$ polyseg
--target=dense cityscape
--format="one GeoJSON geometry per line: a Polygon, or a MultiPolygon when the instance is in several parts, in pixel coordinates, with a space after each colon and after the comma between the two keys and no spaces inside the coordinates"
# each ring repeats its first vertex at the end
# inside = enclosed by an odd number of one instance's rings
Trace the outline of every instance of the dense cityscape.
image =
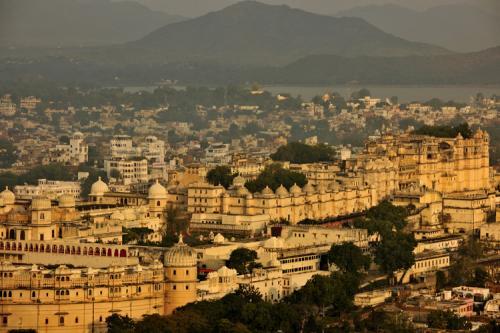
{"type": "Polygon", "coordinates": [[[500,6],[491,0],[316,0],[312,1],[282,0],[0,0],[0,333],[383,333],[500,332],[500,39],[500,6]]]}

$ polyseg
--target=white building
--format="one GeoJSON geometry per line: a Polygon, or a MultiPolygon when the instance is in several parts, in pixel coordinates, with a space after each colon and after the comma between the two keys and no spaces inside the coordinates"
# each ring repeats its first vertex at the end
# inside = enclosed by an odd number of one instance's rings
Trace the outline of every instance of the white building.
{"type": "Polygon", "coordinates": [[[70,144],[59,144],[54,148],[50,149],[49,154],[49,160],[52,162],[56,162],[73,165],[75,166],[88,161],[88,146],[85,142],[83,134],[77,131],[70,139],[70,144]]]}
{"type": "Polygon", "coordinates": [[[109,178],[113,177],[111,175],[113,170],[117,170],[120,174],[120,178],[125,185],[141,182],[146,182],[149,180],[148,173],[148,163],[146,159],[120,160],[122,159],[114,159],[110,160],[104,160],[104,167],[108,177],[109,178]]]}
{"type": "Polygon", "coordinates": [[[205,158],[202,160],[206,163],[210,165],[226,165],[231,163],[231,157],[229,153],[229,144],[218,143],[214,143],[205,149],[205,158]]]}
{"type": "Polygon", "coordinates": [[[164,163],[165,159],[165,141],[161,140],[154,136],[148,136],[145,140],[141,145],[142,156],[146,158],[150,163],[164,163]]]}
{"type": "Polygon", "coordinates": [[[71,195],[75,200],[79,200],[80,198],[81,189],[80,182],[76,181],[61,181],[53,180],[39,179],[37,185],[15,185],[14,192],[17,198],[24,199],[33,199],[33,197],[42,196],[48,197],[49,199],[54,200],[58,199],[61,195],[66,194],[71,195]]]}
{"type": "Polygon", "coordinates": [[[111,158],[114,159],[128,159],[139,155],[137,149],[133,147],[133,142],[131,137],[127,135],[114,135],[110,142],[111,158]]]}

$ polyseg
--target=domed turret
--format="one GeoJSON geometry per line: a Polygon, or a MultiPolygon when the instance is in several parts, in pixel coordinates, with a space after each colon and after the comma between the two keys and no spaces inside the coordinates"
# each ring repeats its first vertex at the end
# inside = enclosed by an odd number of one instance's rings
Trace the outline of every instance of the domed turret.
{"type": "Polygon", "coordinates": [[[315,191],[314,187],[309,182],[304,186],[303,191],[307,194],[313,194],[315,191]]]}
{"type": "Polygon", "coordinates": [[[213,242],[215,244],[223,244],[225,241],[225,239],[223,235],[219,233],[214,237],[213,242]]]}
{"type": "Polygon", "coordinates": [[[244,196],[246,197],[249,192],[247,188],[243,186],[244,187],[238,187],[238,189],[236,191],[237,195],[240,196],[244,196]]]}
{"type": "Polygon", "coordinates": [[[183,244],[182,235],[180,235],[178,243],[174,246],[165,252],[164,259],[164,269],[166,280],[166,286],[164,314],[166,315],[170,314],[177,308],[192,302],[196,301],[197,295],[196,284],[197,286],[197,256],[195,251],[184,243],[183,244]]]}
{"type": "Polygon", "coordinates": [[[302,193],[302,189],[295,183],[294,184],[290,189],[290,194],[295,195],[300,195],[302,193]]]}
{"type": "Polygon", "coordinates": [[[156,180],[156,183],[149,188],[148,195],[148,199],[166,199],[167,197],[167,192],[166,188],[162,185],[160,184],[158,180],[156,180]]]}
{"type": "Polygon", "coordinates": [[[272,189],[268,186],[267,186],[262,190],[261,194],[264,195],[271,196],[269,195],[274,195],[274,193],[272,189]]]}
{"type": "Polygon", "coordinates": [[[280,185],[276,191],[276,195],[278,195],[280,197],[285,197],[289,195],[289,194],[286,188],[282,185],[280,185]]]}
{"type": "Polygon", "coordinates": [[[15,195],[12,191],[11,192],[7,186],[5,189],[5,190],[0,193],[0,197],[3,199],[4,205],[13,205],[15,202],[15,195]]]}
{"type": "Polygon", "coordinates": [[[246,181],[245,180],[244,178],[238,175],[239,176],[236,176],[233,180],[233,186],[238,187],[242,187],[244,186],[246,181]]]}
{"type": "Polygon", "coordinates": [[[178,243],[165,252],[164,259],[164,267],[187,267],[196,266],[197,262],[197,256],[195,251],[190,247],[187,244],[183,243],[183,238],[181,234],[178,243]]]}
{"type": "Polygon", "coordinates": [[[50,210],[51,208],[51,201],[48,197],[44,196],[37,196],[33,198],[31,204],[31,209],[34,210],[50,210]]]}
{"type": "Polygon", "coordinates": [[[109,192],[109,188],[106,183],[102,181],[101,177],[100,176],[96,182],[92,184],[90,194],[94,196],[102,196],[106,193],[109,192]]]}
{"type": "Polygon", "coordinates": [[[63,194],[58,197],[58,204],[60,208],[71,208],[75,207],[75,201],[74,196],[73,196],[69,194],[63,194]]]}

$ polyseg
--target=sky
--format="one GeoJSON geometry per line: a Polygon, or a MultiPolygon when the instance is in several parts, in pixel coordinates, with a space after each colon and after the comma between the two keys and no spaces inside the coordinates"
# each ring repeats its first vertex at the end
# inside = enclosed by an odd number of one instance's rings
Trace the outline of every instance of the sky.
{"type": "MultiPolygon", "coordinates": [[[[330,15],[334,14],[339,11],[359,6],[372,5],[377,5],[389,3],[398,4],[410,8],[418,10],[424,10],[431,7],[444,4],[469,2],[478,5],[489,11],[493,11],[500,15],[500,0],[259,0],[262,2],[273,4],[286,4],[296,8],[300,8],[308,11],[330,15]]],[[[165,11],[170,14],[175,14],[189,17],[193,17],[205,14],[208,12],[218,10],[231,4],[238,2],[238,0],[133,0],[146,5],[152,9],[165,11]]]]}

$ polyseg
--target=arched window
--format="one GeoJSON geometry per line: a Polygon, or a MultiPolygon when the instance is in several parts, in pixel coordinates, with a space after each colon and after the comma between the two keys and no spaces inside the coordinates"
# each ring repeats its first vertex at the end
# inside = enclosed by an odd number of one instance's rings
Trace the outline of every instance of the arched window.
{"type": "Polygon", "coordinates": [[[81,248],[79,247],[77,247],[76,252],[77,255],[80,255],[81,253],[81,248]]]}
{"type": "Polygon", "coordinates": [[[96,247],[95,250],[95,255],[98,256],[100,255],[100,251],[99,248],[96,247]]]}
{"type": "Polygon", "coordinates": [[[16,234],[15,230],[10,230],[9,234],[9,238],[12,239],[16,240],[14,239],[16,239],[16,234]]]}
{"type": "Polygon", "coordinates": [[[109,249],[107,251],[107,256],[112,256],[112,251],[113,250],[109,249]]]}
{"type": "Polygon", "coordinates": [[[88,251],[88,255],[90,255],[90,256],[94,254],[93,248],[91,246],[88,251]]]}
{"type": "Polygon", "coordinates": [[[59,325],[63,326],[64,324],[64,317],[62,316],[60,316],[59,321],[59,325]]]}
{"type": "Polygon", "coordinates": [[[45,252],[45,248],[44,244],[41,244],[40,247],[40,252],[45,252]]]}
{"type": "Polygon", "coordinates": [[[117,249],[115,249],[114,254],[115,257],[118,257],[119,255],[119,250],[117,249]]]}
{"type": "Polygon", "coordinates": [[[159,207],[161,205],[160,200],[159,202],[158,200],[156,205],[159,207]]]}
{"type": "Polygon", "coordinates": [[[120,257],[126,257],[127,255],[126,256],[126,251],[127,250],[124,249],[120,250],[120,257]]]}
{"type": "Polygon", "coordinates": [[[36,297],[36,292],[34,291],[32,291],[31,297],[34,298],[36,297]]]}
{"type": "Polygon", "coordinates": [[[83,249],[83,255],[87,255],[87,249],[85,246],[83,249]]]}
{"type": "Polygon", "coordinates": [[[75,317],[75,323],[78,323],[79,321],[78,317],[75,317]]]}
{"type": "Polygon", "coordinates": [[[20,235],[20,240],[25,240],[26,236],[25,238],[25,231],[23,230],[21,230],[20,235]]]}
{"type": "Polygon", "coordinates": [[[107,252],[105,248],[104,248],[102,249],[101,250],[101,256],[106,256],[106,252],[107,252]]]}

